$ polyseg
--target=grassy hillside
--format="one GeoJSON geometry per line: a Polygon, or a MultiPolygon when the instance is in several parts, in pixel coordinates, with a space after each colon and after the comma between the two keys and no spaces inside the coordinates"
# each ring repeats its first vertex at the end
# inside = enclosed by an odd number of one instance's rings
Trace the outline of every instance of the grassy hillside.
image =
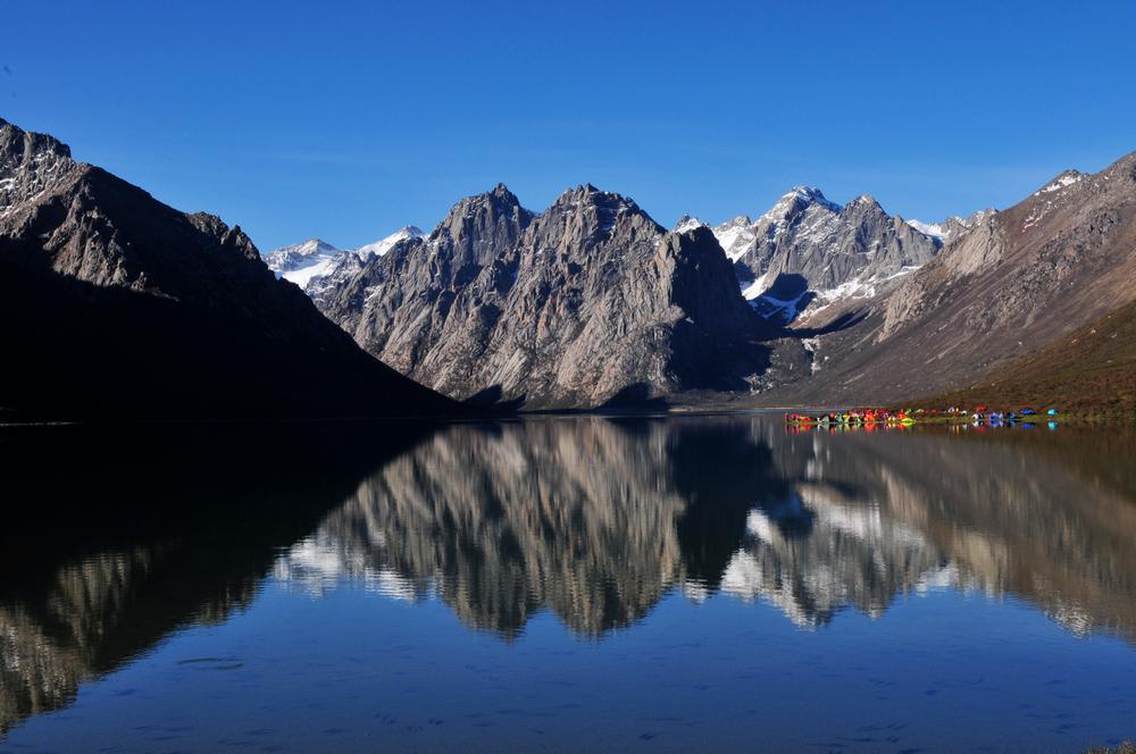
{"type": "Polygon", "coordinates": [[[1089,414],[1136,414],[1136,302],[1132,302],[1036,352],[995,370],[970,387],[913,402],[921,406],[973,405],[984,402],[992,407],[1056,406],[1066,411],[1089,414]]]}

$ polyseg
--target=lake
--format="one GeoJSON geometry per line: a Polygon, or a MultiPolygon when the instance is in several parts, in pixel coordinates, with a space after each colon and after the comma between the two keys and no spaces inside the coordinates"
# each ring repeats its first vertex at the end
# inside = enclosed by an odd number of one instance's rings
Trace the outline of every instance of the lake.
{"type": "Polygon", "coordinates": [[[553,417],[436,427],[395,423],[143,428],[113,432],[75,428],[9,429],[0,434],[4,526],[0,541],[0,751],[652,751],[1078,751],[1136,736],[1136,442],[1130,434],[1072,429],[789,431],[777,414],[658,417],[553,417]]]}

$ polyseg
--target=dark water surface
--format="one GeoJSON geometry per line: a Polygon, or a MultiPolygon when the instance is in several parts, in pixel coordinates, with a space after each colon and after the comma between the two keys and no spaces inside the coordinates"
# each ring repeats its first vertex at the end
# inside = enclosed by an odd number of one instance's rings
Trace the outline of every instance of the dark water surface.
{"type": "Polygon", "coordinates": [[[111,433],[76,429],[12,430],[1,433],[3,528],[0,538],[0,751],[1076,751],[1136,736],[1136,445],[1128,434],[1070,431],[788,433],[777,417],[733,416],[668,418],[556,418],[436,428],[390,424],[156,429],[111,433]]]}

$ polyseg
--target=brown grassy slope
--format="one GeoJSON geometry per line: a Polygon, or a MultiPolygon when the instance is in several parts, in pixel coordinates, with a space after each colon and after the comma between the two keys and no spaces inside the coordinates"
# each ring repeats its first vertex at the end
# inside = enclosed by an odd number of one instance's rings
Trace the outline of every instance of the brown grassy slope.
{"type": "Polygon", "coordinates": [[[979,403],[1002,407],[1034,406],[1039,408],[1053,406],[1069,411],[1096,413],[1136,413],[1136,302],[1132,302],[1059,339],[1041,350],[996,369],[970,387],[913,402],[923,406],[972,405],[979,403]]]}

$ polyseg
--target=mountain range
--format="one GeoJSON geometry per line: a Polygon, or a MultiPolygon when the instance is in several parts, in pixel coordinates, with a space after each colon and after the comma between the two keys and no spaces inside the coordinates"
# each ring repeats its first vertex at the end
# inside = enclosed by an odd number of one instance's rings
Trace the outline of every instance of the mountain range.
{"type": "Polygon", "coordinates": [[[460,412],[453,402],[406,379],[362,351],[342,331],[322,316],[297,287],[276,279],[247,235],[210,214],[179,212],[103,169],[74,160],[68,147],[51,136],[26,132],[0,119],[0,329],[5,347],[5,368],[0,371],[0,415],[5,419],[180,419],[418,415],[460,412]]]}
{"type": "Polygon", "coordinates": [[[624,400],[766,405],[888,402],[964,387],[1136,299],[1133,208],[1136,198],[1132,154],[1096,175],[1065,171],[1021,202],[1001,211],[989,209],[931,224],[890,215],[867,194],[839,206],[813,187],[794,187],[755,220],[743,215],[714,226],[685,215],[668,232],[629,198],[587,185],[568,190],[542,212],[529,211],[505,186],[459,201],[431,234],[396,241],[387,255],[371,257],[334,280],[324,277],[305,287],[319,307],[369,352],[409,377],[455,398],[489,396],[534,408],[591,407],[624,400]]]}
{"type": "MultiPolygon", "coordinates": [[[[261,255],[245,233],[208,214],[179,212],[104,170],[74,160],[61,141],[0,121],[0,266],[3,270],[3,326],[11,367],[0,374],[0,411],[20,418],[347,416],[462,413],[457,400],[538,410],[623,405],[821,405],[890,402],[1002,383],[1018,364],[1039,375],[1072,339],[1083,358],[1066,365],[1113,374],[1125,349],[1097,343],[1094,322],[1124,340],[1136,291],[1136,153],[1095,174],[1065,171],[1014,206],[928,224],[889,214],[867,194],[839,206],[814,187],[794,187],[755,220],[743,215],[713,227],[687,215],[668,231],[628,197],[584,184],[567,190],[541,212],[529,210],[505,185],[458,201],[429,234],[410,225],[366,247],[343,251],[317,238],[261,255]]],[[[1123,390],[1124,380],[1100,378],[1099,392],[1123,390]]]]}

